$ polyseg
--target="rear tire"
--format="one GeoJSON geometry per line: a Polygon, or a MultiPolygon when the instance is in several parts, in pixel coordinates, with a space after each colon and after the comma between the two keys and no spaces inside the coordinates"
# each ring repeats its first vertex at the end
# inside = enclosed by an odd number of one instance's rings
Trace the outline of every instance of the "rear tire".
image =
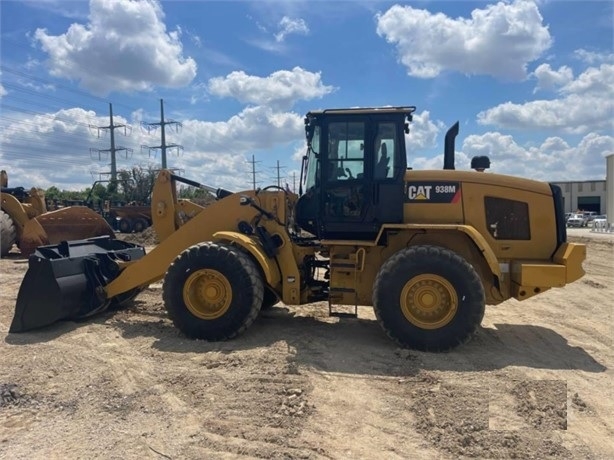
{"type": "Polygon", "coordinates": [[[395,254],[382,265],[374,282],[373,303],[376,317],[388,336],[402,346],[424,351],[447,351],[468,341],[473,335],[483,319],[485,307],[485,295],[481,279],[475,270],[464,258],[445,248],[425,245],[406,248],[395,254]]]}
{"type": "Polygon", "coordinates": [[[146,220],[142,218],[138,218],[140,219],[136,219],[133,225],[133,228],[134,232],[139,233],[143,232],[149,226],[146,220]]]}
{"type": "Polygon", "coordinates": [[[211,341],[230,340],[245,331],[255,320],[263,302],[264,288],[261,276],[254,262],[245,254],[235,248],[222,244],[208,242],[195,245],[183,251],[170,266],[164,279],[163,290],[163,299],[169,316],[177,328],[189,337],[211,341]]]}
{"type": "Polygon", "coordinates": [[[11,217],[6,213],[2,210],[0,210],[0,255],[3,257],[7,255],[16,241],[17,239],[17,232],[13,221],[11,217]]]}
{"type": "Polygon", "coordinates": [[[118,228],[121,233],[131,233],[132,231],[133,226],[131,220],[123,218],[121,218],[118,224],[118,228]]]}

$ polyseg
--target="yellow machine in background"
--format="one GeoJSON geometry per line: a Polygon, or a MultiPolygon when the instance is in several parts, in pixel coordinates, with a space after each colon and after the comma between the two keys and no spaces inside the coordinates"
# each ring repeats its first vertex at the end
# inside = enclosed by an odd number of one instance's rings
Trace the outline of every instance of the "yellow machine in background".
{"type": "Polygon", "coordinates": [[[444,170],[416,171],[407,168],[405,137],[415,107],[390,107],[374,109],[344,109],[309,112],[305,120],[307,143],[298,195],[276,186],[238,193],[211,188],[161,170],[154,187],[151,206],[153,224],[161,243],[147,255],[141,246],[100,238],[40,248],[33,257],[19,293],[11,332],[21,332],[60,320],[80,318],[105,310],[111,303],[123,303],[151,283],[163,279],[163,299],[170,318],[185,335],[210,341],[234,338],[249,327],[261,310],[280,300],[291,306],[327,300],[331,315],[356,316],[357,305],[372,306],[385,334],[402,346],[435,351],[448,350],[469,340],[483,319],[485,304],[497,304],[511,298],[524,299],[580,279],[586,246],[567,242],[561,190],[555,185],[497,174],[454,170],[454,144],[458,123],[446,135],[444,170]],[[178,181],[210,190],[218,199],[206,208],[177,198],[176,185],[178,181]]]}
{"type": "Polygon", "coordinates": [[[6,256],[15,243],[21,251],[22,256],[26,257],[33,253],[38,246],[58,243],[62,241],[106,235],[114,237],[114,233],[112,229],[100,215],[85,206],[73,206],[53,211],[47,210],[44,192],[36,188],[32,188],[28,191],[22,187],[8,188],[8,177],[6,171],[2,170],[0,174],[1,187],[0,196],[1,207],[0,212],[0,252],[2,256],[6,256]]]}

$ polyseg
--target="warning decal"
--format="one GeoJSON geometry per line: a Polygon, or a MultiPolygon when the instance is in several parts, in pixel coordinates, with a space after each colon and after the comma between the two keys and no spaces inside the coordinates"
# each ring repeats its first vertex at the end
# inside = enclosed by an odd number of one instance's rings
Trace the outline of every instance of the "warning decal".
{"type": "Polygon", "coordinates": [[[461,188],[459,182],[442,182],[421,181],[417,182],[406,182],[406,202],[413,203],[455,203],[460,202],[461,196],[461,188]]]}

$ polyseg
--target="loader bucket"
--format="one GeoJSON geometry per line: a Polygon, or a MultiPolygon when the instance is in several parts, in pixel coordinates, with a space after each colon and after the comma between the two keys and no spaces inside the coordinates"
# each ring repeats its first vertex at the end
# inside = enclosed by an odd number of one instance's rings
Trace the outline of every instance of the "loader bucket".
{"type": "Polygon", "coordinates": [[[29,267],[20,286],[13,320],[8,332],[22,332],[49,325],[60,320],[78,320],[106,310],[112,301],[106,297],[103,287],[120,274],[121,269],[117,262],[125,262],[139,259],[145,255],[145,249],[141,246],[105,236],[75,241],[64,241],[57,245],[40,246],[29,258],[29,267]]]}
{"type": "Polygon", "coordinates": [[[39,245],[53,245],[65,241],[77,240],[107,235],[114,238],[113,230],[102,216],[86,206],[73,206],[49,212],[37,216],[24,224],[23,234],[20,239],[19,246],[23,256],[30,256],[39,245]]]}

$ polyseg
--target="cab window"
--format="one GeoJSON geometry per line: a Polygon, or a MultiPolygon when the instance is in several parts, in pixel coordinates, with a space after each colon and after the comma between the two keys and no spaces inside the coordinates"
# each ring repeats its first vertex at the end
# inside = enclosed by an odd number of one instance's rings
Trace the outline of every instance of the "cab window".
{"type": "Polygon", "coordinates": [[[328,147],[328,169],[329,181],[345,180],[352,179],[360,179],[364,176],[365,138],[365,127],[363,122],[336,122],[329,124],[328,147]]]}
{"type": "Polygon", "coordinates": [[[394,177],[394,164],[396,156],[395,154],[396,144],[395,140],[396,136],[396,127],[394,123],[378,123],[374,146],[375,157],[373,175],[376,180],[390,178],[394,177]]]}

